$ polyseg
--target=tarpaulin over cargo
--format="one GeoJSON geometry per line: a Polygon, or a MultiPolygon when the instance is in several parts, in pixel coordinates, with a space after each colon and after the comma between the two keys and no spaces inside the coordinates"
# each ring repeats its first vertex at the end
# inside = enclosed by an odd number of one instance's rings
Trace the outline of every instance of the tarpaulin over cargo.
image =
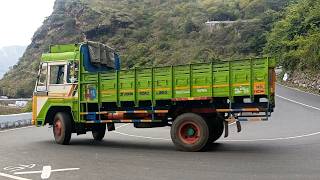
{"type": "Polygon", "coordinates": [[[106,45],[103,45],[105,44],[89,41],[87,43],[89,51],[90,56],[90,60],[93,65],[100,66],[105,66],[111,68],[115,68],[115,63],[114,50],[106,45]]]}

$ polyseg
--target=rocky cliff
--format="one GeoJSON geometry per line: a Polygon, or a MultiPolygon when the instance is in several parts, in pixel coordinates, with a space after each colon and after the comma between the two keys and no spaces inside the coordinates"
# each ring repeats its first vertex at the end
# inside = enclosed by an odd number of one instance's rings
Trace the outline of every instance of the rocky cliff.
{"type": "Polygon", "coordinates": [[[90,40],[106,43],[120,51],[124,69],[136,66],[167,65],[211,61],[218,58],[234,58],[258,56],[262,55],[264,45],[266,41],[265,34],[272,28],[272,23],[280,17],[280,12],[286,4],[287,0],[255,0],[251,1],[245,0],[170,0],[166,1],[162,0],[56,0],[53,13],[44,21],[42,26],[35,33],[29,46],[17,65],[4,76],[0,83],[1,92],[13,97],[31,97],[41,54],[47,51],[50,44],[73,43],[90,40]],[[254,19],[254,23],[235,23],[235,25],[224,27],[210,32],[204,23],[209,20],[234,21],[242,19],[254,19]]]}

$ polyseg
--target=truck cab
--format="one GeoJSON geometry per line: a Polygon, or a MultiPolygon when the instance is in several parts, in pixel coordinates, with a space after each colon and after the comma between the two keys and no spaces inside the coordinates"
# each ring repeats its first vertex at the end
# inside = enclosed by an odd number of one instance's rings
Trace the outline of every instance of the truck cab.
{"type": "Polygon", "coordinates": [[[64,102],[67,99],[72,99],[76,100],[78,95],[76,89],[78,81],[78,64],[79,58],[78,51],[74,51],[73,53],[63,51],[70,51],[70,49],[78,49],[78,45],[60,45],[58,46],[50,46],[50,54],[43,54],[41,60],[37,81],[35,87],[33,98],[33,124],[38,125],[42,125],[47,121],[44,121],[46,118],[43,111],[48,111],[52,107],[48,107],[55,105],[60,108],[65,106],[64,102]],[[38,121],[36,120],[38,117],[38,121]]]}

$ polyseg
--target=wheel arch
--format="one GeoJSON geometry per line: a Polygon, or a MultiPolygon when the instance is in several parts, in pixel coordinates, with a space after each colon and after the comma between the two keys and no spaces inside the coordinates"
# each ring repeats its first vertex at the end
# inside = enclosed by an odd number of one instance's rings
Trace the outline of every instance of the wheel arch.
{"type": "Polygon", "coordinates": [[[214,112],[207,112],[199,110],[198,112],[197,108],[192,108],[184,106],[180,107],[176,106],[172,106],[174,107],[171,107],[168,113],[168,117],[169,115],[173,120],[173,121],[179,116],[186,113],[191,113],[196,114],[200,116],[201,116],[207,120],[208,120],[213,117],[214,118],[219,117],[223,118],[223,114],[222,113],[214,112]]]}
{"type": "Polygon", "coordinates": [[[70,106],[50,106],[50,107],[47,112],[45,117],[45,121],[44,125],[45,124],[53,125],[54,117],[56,113],[60,112],[64,112],[69,113],[71,117],[73,122],[71,123],[74,123],[74,117],[70,106]]]}

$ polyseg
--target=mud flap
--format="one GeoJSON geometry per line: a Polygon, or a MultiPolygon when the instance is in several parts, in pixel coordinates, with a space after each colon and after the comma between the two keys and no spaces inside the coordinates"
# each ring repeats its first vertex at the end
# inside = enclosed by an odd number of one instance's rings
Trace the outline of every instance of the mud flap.
{"type": "Polygon", "coordinates": [[[242,131],[240,130],[242,130],[240,121],[236,121],[237,131],[238,133],[242,131]]]}
{"type": "Polygon", "coordinates": [[[224,137],[226,138],[227,136],[228,138],[229,132],[228,128],[229,129],[228,127],[229,123],[228,121],[224,121],[224,125],[225,131],[224,129],[225,133],[224,137]]]}
{"type": "Polygon", "coordinates": [[[113,123],[107,123],[107,127],[108,131],[114,131],[115,129],[115,124],[113,123]]]}

